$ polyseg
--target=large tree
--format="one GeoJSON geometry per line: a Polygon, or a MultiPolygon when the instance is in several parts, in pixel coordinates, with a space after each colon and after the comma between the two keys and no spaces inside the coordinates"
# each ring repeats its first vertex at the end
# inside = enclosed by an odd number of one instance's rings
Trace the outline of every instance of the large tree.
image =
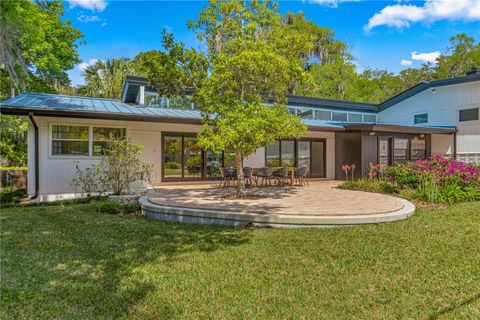
{"type": "Polygon", "coordinates": [[[129,60],[125,58],[118,58],[120,59],[100,60],[96,61],[94,64],[87,66],[83,72],[83,76],[85,81],[85,84],[79,88],[80,94],[92,97],[119,99],[121,95],[124,81],[127,74],[132,73],[133,69],[129,60]]]}
{"type": "MultiPolygon", "coordinates": [[[[207,150],[232,150],[236,156],[236,165],[238,176],[237,197],[245,196],[245,187],[243,177],[242,160],[252,154],[255,150],[279,139],[300,137],[306,131],[306,127],[299,119],[288,113],[285,96],[293,80],[302,83],[308,78],[299,57],[286,54],[293,48],[288,46],[294,42],[296,49],[300,43],[308,44],[300,38],[296,39],[291,34],[286,37],[281,25],[281,17],[278,13],[276,5],[268,1],[262,2],[210,1],[210,5],[200,14],[200,19],[190,24],[197,32],[200,39],[206,39],[209,46],[210,74],[194,97],[202,111],[204,123],[202,131],[199,136],[199,144],[207,150]],[[270,105],[264,104],[267,99],[272,100],[270,105]]],[[[308,46],[302,51],[309,51],[308,46]]]]}
{"type": "Polygon", "coordinates": [[[77,50],[83,36],[81,32],[70,25],[70,21],[62,19],[63,13],[63,4],[60,0],[46,1],[15,0],[17,1],[0,1],[0,67],[6,71],[10,80],[10,85],[21,91],[29,90],[31,86],[43,85],[44,91],[55,91],[58,86],[70,84],[66,71],[73,68],[76,63],[80,62],[77,50]]]}

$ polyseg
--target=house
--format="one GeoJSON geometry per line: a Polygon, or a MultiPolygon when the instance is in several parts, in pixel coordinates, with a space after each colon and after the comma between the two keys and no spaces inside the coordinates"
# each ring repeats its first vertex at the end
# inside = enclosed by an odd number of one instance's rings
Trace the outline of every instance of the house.
{"type": "MultiPolygon", "coordinates": [[[[228,151],[218,152],[203,150],[196,145],[196,135],[201,129],[200,112],[188,98],[167,99],[148,88],[146,77],[127,76],[120,100],[44,94],[24,93],[2,102],[0,108],[2,114],[29,116],[28,147],[28,193],[37,200],[46,201],[77,197],[78,193],[71,184],[77,167],[82,169],[100,161],[103,148],[111,133],[130,138],[133,142],[144,146],[143,160],[154,165],[153,183],[157,185],[171,181],[200,181],[218,179],[220,166],[233,165],[233,154],[228,151]]],[[[391,164],[425,158],[431,155],[437,155],[480,163],[480,71],[473,70],[464,77],[421,83],[380,104],[373,104],[298,96],[288,96],[288,109],[308,124],[308,131],[304,138],[296,140],[282,140],[261,149],[244,160],[244,166],[254,167],[287,165],[308,166],[310,178],[340,179],[345,177],[339,167],[343,164],[357,164],[356,176],[366,175],[369,163],[391,164]]]]}

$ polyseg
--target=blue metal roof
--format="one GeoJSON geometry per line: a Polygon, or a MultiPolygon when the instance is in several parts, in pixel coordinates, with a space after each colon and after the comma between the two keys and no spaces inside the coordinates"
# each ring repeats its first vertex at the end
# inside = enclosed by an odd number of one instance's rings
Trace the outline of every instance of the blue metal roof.
{"type": "MultiPolygon", "coordinates": [[[[8,114],[27,115],[32,112],[34,115],[53,116],[95,118],[122,120],[151,121],[175,122],[186,123],[201,123],[201,111],[195,110],[173,109],[148,107],[125,103],[114,99],[93,98],[80,96],[70,96],[50,94],[27,93],[23,93],[15,97],[6,100],[0,103],[0,107],[1,113],[8,114]]],[[[344,130],[342,123],[337,123],[329,121],[317,120],[303,120],[309,127],[329,130],[344,130]]]]}
{"type": "Polygon", "coordinates": [[[200,121],[201,117],[200,111],[194,110],[171,109],[146,107],[124,103],[118,100],[75,96],[70,96],[50,94],[24,93],[6,100],[0,103],[2,113],[8,113],[8,109],[15,109],[20,113],[36,112],[42,111],[42,115],[48,112],[72,113],[72,117],[83,114],[86,116],[104,115],[105,117],[120,118],[123,116],[133,116],[136,118],[146,117],[147,118],[156,117],[176,119],[188,119],[200,121]]]}

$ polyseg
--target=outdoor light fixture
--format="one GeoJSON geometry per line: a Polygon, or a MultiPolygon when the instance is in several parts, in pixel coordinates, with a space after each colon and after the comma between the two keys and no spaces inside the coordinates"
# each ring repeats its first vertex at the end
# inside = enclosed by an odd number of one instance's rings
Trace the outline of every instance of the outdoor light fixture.
{"type": "Polygon", "coordinates": [[[432,93],[436,93],[436,89],[434,87],[432,90],[432,93]]]}
{"type": "Polygon", "coordinates": [[[373,136],[377,133],[373,132],[370,132],[369,135],[371,136],[373,136]]]}
{"type": "Polygon", "coordinates": [[[426,135],[423,134],[421,134],[420,137],[422,138],[426,135]]]}

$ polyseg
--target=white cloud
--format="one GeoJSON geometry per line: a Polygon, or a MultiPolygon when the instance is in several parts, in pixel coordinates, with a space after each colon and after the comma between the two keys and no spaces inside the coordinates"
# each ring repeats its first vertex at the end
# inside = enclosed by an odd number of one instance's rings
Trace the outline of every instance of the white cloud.
{"type": "Polygon", "coordinates": [[[94,15],[88,15],[80,14],[77,18],[77,20],[83,23],[96,22],[100,21],[101,20],[98,16],[94,15]]]}
{"type": "Polygon", "coordinates": [[[410,66],[413,62],[413,61],[405,59],[402,59],[400,63],[402,66],[410,66]]]}
{"type": "Polygon", "coordinates": [[[77,68],[81,71],[83,72],[86,68],[90,66],[95,64],[95,63],[100,60],[97,59],[91,59],[86,62],[83,62],[77,65],[77,68]]]}
{"type": "Polygon", "coordinates": [[[398,4],[386,6],[379,12],[369,19],[368,23],[365,27],[366,31],[382,25],[399,28],[408,27],[412,24],[420,22],[431,23],[441,20],[456,20],[473,21],[480,20],[480,0],[426,0],[423,6],[419,6],[408,4],[398,4]]]}
{"type": "Polygon", "coordinates": [[[346,2],[361,1],[359,0],[309,0],[310,3],[318,4],[336,8],[340,2],[346,2]]]}
{"type": "Polygon", "coordinates": [[[107,24],[107,23],[105,20],[101,25],[101,27],[105,27],[107,24]]]}
{"type": "Polygon", "coordinates": [[[440,56],[441,53],[438,51],[431,52],[427,53],[418,53],[415,51],[411,53],[411,59],[418,61],[427,62],[436,63],[436,59],[440,56]]]}
{"type": "Polygon", "coordinates": [[[108,4],[108,0],[66,0],[70,3],[70,8],[73,8],[77,6],[82,8],[85,9],[93,11],[100,12],[104,11],[108,4]]]}

